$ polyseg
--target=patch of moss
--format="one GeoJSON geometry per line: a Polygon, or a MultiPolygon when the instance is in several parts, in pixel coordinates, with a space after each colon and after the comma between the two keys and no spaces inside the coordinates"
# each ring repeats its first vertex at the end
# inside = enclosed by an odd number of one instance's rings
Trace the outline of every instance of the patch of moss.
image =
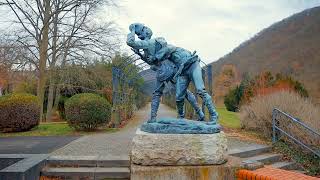
{"type": "Polygon", "coordinates": [[[316,155],[305,152],[298,148],[299,147],[296,148],[292,145],[281,140],[274,144],[274,150],[281,153],[285,155],[285,158],[289,158],[302,165],[307,174],[313,176],[319,176],[320,174],[320,158],[317,156],[316,155]]]}

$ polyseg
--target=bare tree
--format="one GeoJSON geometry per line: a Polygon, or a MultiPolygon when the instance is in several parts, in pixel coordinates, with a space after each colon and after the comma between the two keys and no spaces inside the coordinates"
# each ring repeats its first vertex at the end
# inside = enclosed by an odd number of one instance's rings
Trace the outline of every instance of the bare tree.
{"type": "MultiPolygon", "coordinates": [[[[56,82],[52,78],[57,68],[62,67],[66,64],[71,62],[80,64],[87,63],[88,57],[93,57],[97,55],[102,56],[110,56],[118,42],[110,40],[117,35],[113,23],[95,23],[94,19],[94,15],[99,7],[103,5],[113,6],[116,4],[111,0],[4,0],[0,5],[6,5],[16,17],[13,22],[20,25],[21,30],[16,32],[17,41],[23,46],[27,48],[31,58],[26,58],[27,62],[33,65],[38,72],[38,87],[37,94],[41,102],[44,102],[44,97],[47,81],[49,78],[49,89],[47,119],[51,120],[51,115],[54,96],[54,90],[59,94],[59,87],[54,85],[56,82]]],[[[41,120],[44,120],[43,111],[43,103],[41,103],[41,120]]],[[[59,99],[57,94],[55,100],[59,99]]]]}
{"type": "Polygon", "coordinates": [[[4,34],[3,33],[0,37],[0,65],[7,67],[7,69],[11,70],[13,69],[24,70],[24,68],[28,68],[31,64],[24,59],[28,59],[29,54],[28,51],[26,47],[22,46],[13,39],[8,35],[4,34]]]}
{"type": "Polygon", "coordinates": [[[30,64],[26,63],[24,59],[28,58],[28,53],[25,47],[22,46],[18,44],[14,41],[8,36],[3,34],[0,38],[0,78],[1,94],[3,90],[8,92],[8,88],[14,76],[13,70],[17,70],[22,71],[29,67],[30,69],[30,64]]]}
{"type": "MultiPolygon", "coordinates": [[[[61,14],[56,13],[53,19],[53,31],[50,67],[50,76],[51,76],[49,88],[47,110],[47,120],[51,119],[53,104],[55,108],[57,107],[59,98],[60,86],[64,84],[63,80],[59,82],[53,80],[54,73],[57,73],[57,68],[63,69],[67,63],[80,64],[90,63],[87,61],[96,56],[106,56],[111,57],[118,45],[117,34],[116,28],[112,22],[102,23],[94,23],[93,15],[97,7],[107,1],[93,1],[91,2],[83,3],[67,13],[61,14]],[[54,91],[56,92],[56,96],[54,97],[54,91]],[[55,99],[55,102],[52,101],[55,99]]],[[[58,9],[61,1],[57,0],[55,5],[58,9]]],[[[108,3],[108,5],[113,5],[115,4],[108,3]]]]}

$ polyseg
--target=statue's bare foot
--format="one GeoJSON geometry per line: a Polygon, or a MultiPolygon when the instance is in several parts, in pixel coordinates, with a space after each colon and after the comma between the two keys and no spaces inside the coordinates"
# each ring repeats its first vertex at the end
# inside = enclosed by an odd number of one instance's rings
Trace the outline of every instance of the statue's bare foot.
{"type": "Polygon", "coordinates": [[[207,122],[208,124],[213,125],[217,124],[217,119],[215,118],[210,118],[209,122],[207,122]]]}
{"type": "Polygon", "coordinates": [[[217,124],[218,119],[219,115],[218,114],[215,110],[214,113],[213,112],[210,116],[210,120],[208,121],[212,124],[217,124]]]}
{"type": "Polygon", "coordinates": [[[205,117],[199,117],[197,121],[205,121],[205,117]]]}
{"type": "Polygon", "coordinates": [[[146,122],[148,123],[152,123],[156,122],[156,118],[151,118],[146,122]]]}
{"type": "Polygon", "coordinates": [[[201,109],[200,108],[197,112],[199,119],[198,117],[198,121],[205,121],[205,115],[201,109]]]}

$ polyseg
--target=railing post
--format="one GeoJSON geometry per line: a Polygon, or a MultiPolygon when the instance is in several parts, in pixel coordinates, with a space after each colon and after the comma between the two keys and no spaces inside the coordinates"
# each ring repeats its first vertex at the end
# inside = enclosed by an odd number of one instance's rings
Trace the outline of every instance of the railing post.
{"type": "MultiPolygon", "coordinates": [[[[203,81],[205,84],[206,80],[206,71],[203,67],[202,70],[202,75],[203,81]]],[[[201,107],[204,114],[205,115],[206,114],[205,107],[205,102],[206,101],[202,100],[202,106],[201,107]]]]}
{"type": "Polygon", "coordinates": [[[211,97],[213,94],[213,87],[212,72],[212,65],[210,64],[208,65],[207,66],[207,77],[208,81],[207,79],[208,83],[208,90],[211,97]]]}
{"type": "Polygon", "coordinates": [[[272,114],[272,142],[275,143],[277,141],[276,136],[276,126],[275,128],[276,125],[276,121],[275,123],[276,119],[276,111],[277,110],[273,109],[272,114]]]}
{"type": "Polygon", "coordinates": [[[111,120],[113,124],[115,127],[118,126],[118,125],[121,120],[119,106],[120,97],[120,93],[119,92],[121,87],[120,86],[120,78],[121,72],[119,68],[115,66],[113,66],[112,69],[112,109],[111,120]]]}

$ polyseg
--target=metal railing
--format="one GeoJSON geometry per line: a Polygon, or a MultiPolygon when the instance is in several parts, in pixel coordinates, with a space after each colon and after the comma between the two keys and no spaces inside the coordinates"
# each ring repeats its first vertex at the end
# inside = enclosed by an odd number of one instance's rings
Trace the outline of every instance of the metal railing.
{"type": "Polygon", "coordinates": [[[272,142],[274,143],[278,140],[278,136],[281,135],[280,133],[284,134],[296,143],[306,149],[310,151],[319,157],[320,157],[320,151],[312,148],[306,144],[302,142],[296,138],[288,132],[287,132],[279,126],[280,124],[281,123],[277,120],[277,116],[280,114],[283,115],[296,124],[299,125],[319,138],[320,141],[320,133],[305,124],[298,119],[276,108],[274,108],[272,114],[272,130],[273,128],[272,137],[272,142]]]}

